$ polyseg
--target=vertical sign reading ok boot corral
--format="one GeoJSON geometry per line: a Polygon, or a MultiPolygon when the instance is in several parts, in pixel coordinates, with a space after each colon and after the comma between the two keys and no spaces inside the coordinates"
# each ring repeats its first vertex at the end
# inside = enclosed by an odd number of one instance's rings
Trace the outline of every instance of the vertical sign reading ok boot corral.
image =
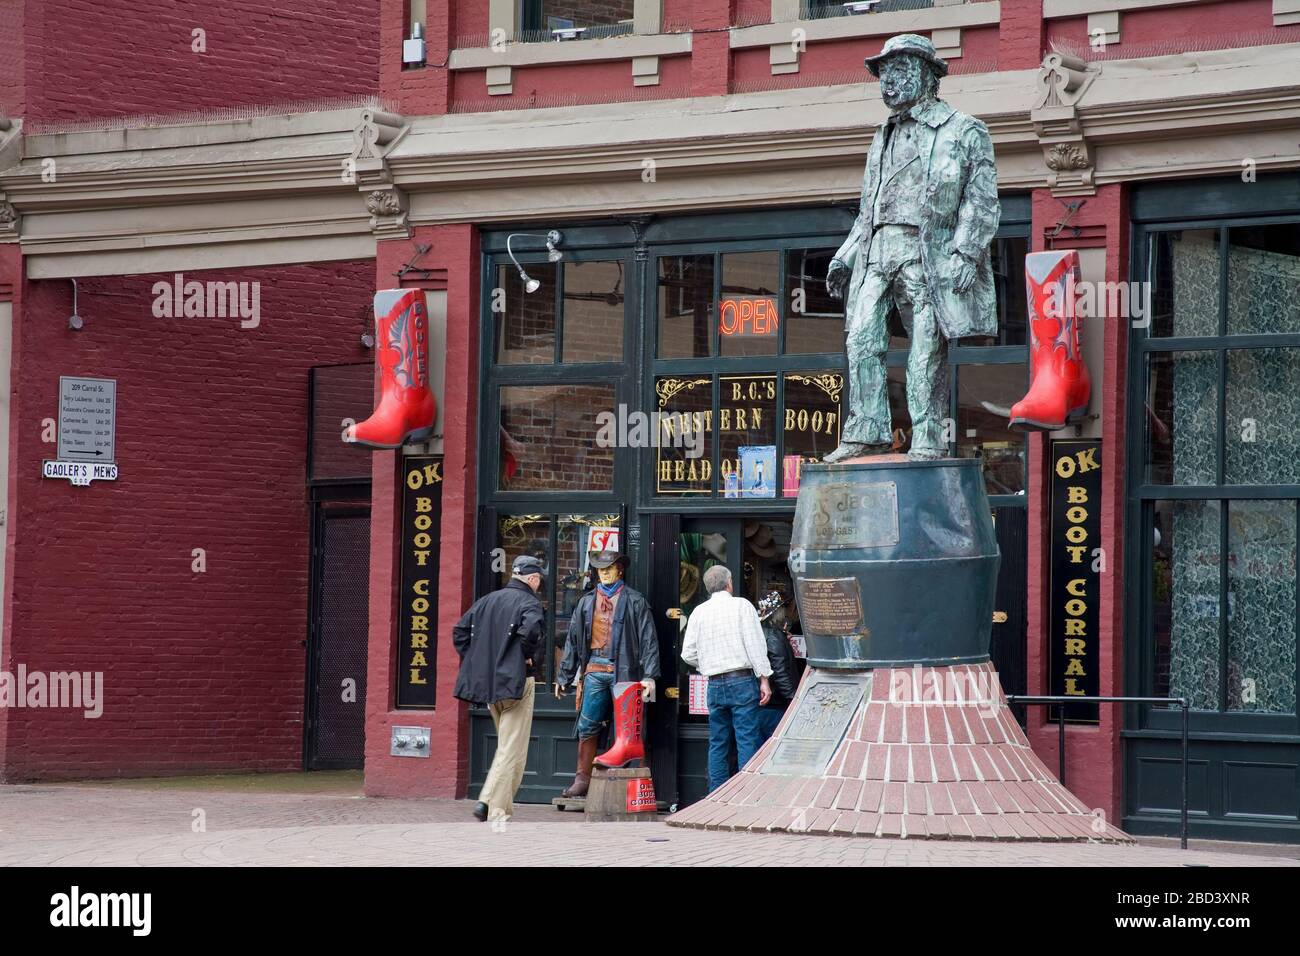
{"type": "MultiPolygon", "coordinates": [[[[1052,695],[1089,697],[1100,695],[1098,613],[1101,574],[1105,567],[1105,552],[1100,538],[1101,496],[1101,443],[1097,441],[1058,441],[1052,443],[1051,594],[1050,632],[1048,653],[1052,695]]],[[[1097,705],[1066,705],[1066,720],[1095,723],[1099,718],[1097,705]]]]}
{"type": "Polygon", "coordinates": [[[404,458],[403,503],[401,533],[401,585],[398,613],[399,617],[396,704],[398,708],[433,708],[435,704],[437,601],[441,509],[442,457],[417,456],[404,458]]]}

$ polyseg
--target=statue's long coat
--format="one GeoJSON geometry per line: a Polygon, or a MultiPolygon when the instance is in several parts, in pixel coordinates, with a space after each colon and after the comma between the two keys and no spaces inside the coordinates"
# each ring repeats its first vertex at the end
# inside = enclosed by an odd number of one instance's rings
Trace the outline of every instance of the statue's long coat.
{"type": "MultiPolygon", "coordinates": [[[[988,247],[999,225],[1000,213],[993,148],[986,124],[958,111],[939,99],[925,106],[912,109],[917,123],[919,161],[925,162],[925,200],[920,230],[922,262],[941,329],[948,338],[997,334],[997,311],[988,247]],[[978,266],[973,287],[963,294],[953,292],[950,259],[953,250],[965,251],[978,266]]],[[[845,302],[847,323],[852,327],[868,305],[858,299],[868,257],[877,190],[880,186],[885,125],[881,124],[875,135],[865,169],[859,213],[851,232],[835,256],[853,269],[845,302]]]]}

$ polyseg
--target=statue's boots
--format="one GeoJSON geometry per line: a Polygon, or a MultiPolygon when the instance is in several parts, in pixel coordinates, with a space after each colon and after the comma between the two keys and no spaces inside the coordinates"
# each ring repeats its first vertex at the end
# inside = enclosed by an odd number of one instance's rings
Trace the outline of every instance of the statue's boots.
{"type": "Polygon", "coordinates": [[[588,792],[593,764],[598,748],[598,737],[593,736],[588,738],[580,738],[578,745],[577,772],[572,784],[564,790],[562,795],[567,798],[574,798],[585,797],[588,792]]]}
{"type": "Polygon", "coordinates": [[[1082,319],[1075,308],[1074,289],[1079,272],[1077,251],[1033,253],[1026,260],[1027,285],[1030,299],[1031,365],[1031,383],[1027,395],[1010,409],[1010,427],[1022,431],[1060,429],[1086,415],[1090,399],[1090,375],[1081,355],[1080,342],[1082,319]]]}
{"type": "Polygon", "coordinates": [[[346,428],[343,441],[373,448],[397,448],[408,442],[422,441],[432,434],[436,416],[436,405],[428,375],[428,310],[423,290],[382,290],[375,295],[376,328],[376,362],[380,383],[380,401],[370,418],[346,428]]]}
{"type": "Polygon", "coordinates": [[[887,453],[893,449],[889,443],[873,444],[849,441],[842,441],[836,448],[821,459],[825,463],[832,463],[844,460],[860,457],[887,453]]]}
{"type": "Polygon", "coordinates": [[[638,765],[645,757],[643,737],[644,704],[642,686],[638,681],[617,686],[613,706],[616,737],[613,746],[595,760],[595,765],[606,768],[617,768],[633,764],[638,765]]]}

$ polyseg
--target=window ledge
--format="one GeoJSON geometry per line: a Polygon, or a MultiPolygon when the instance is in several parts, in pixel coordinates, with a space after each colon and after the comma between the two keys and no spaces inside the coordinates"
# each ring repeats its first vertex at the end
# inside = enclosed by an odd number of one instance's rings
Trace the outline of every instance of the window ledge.
{"type": "Polygon", "coordinates": [[[810,42],[890,35],[905,32],[926,32],[938,29],[996,25],[1001,20],[1000,0],[981,0],[977,2],[907,11],[885,12],[859,16],[777,22],[734,28],[730,32],[730,45],[732,49],[770,46],[790,42],[792,28],[802,29],[810,42]]]}
{"type": "Polygon", "coordinates": [[[687,54],[691,52],[691,33],[642,35],[637,34],[595,39],[536,43],[509,43],[501,51],[489,47],[453,50],[449,56],[450,70],[474,70],[495,67],[516,67],[587,62],[631,60],[635,58],[687,54]]]}

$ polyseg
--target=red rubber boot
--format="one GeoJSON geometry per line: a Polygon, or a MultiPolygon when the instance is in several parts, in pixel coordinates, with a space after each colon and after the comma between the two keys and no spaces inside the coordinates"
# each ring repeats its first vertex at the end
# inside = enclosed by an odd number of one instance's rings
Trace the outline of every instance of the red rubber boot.
{"type": "Polygon", "coordinates": [[[615,742],[609,750],[595,759],[595,764],[605,768],[617,768],[632,764],[639,765],[645,756],[642,732],[644,712],[643,689],[640,682],[616,685],[613,704],[615,729],[615,742]]]}
{"type": "Polygon", "coordinates": [[[430,385],[428,370],[428,311],[423,289],[379,291],[375,296],[377,365],[380,379],[380,400],[371,417],[346,429],[343,440],[372,448],[390,449],[399,447],[408,442],[425,440],[432,434],[436,415],[436,404],[430,385]]]}
{"type": "Polygon", "coordinates": [[[1080,276],[1078,253],[1072,250],[1032,253],[1026,257],[1027,292],[1030,305],[1031,359],[1031,383],[1027,395],[1011,408],[1009,427],[1021,431],[1056,430],[1081,419],[1087,413],[1090,397],[1090,377],[1079,348],[1082,319],[1075,306],[1075,292],[1080,276]]]}

